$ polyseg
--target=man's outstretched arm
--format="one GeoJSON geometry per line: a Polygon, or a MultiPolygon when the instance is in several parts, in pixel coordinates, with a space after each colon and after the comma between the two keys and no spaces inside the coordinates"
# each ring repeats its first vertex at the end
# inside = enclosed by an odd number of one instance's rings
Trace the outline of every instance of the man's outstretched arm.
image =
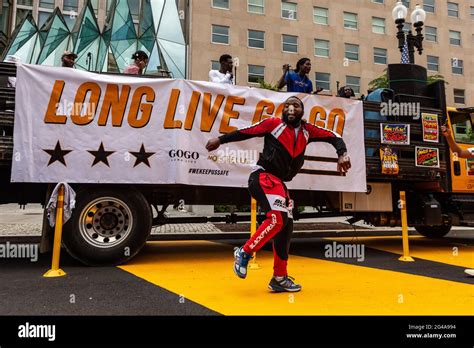
{"type": "Polygon", "coordinates": [[[209,151],[215,150],[222,144],[241,141],[256,137],[261,137],[271,132],[279,121],[275,118],[268,118],[252,126],[236,130],[236,131],[214,138],[210,139],[205,147],[209,151]]]}
{"type": "Polygon", "coordinates": [[[474,158],[474,154],[472,154],[469,150],[463,149],[455,142],[453,138],[452,132],[447,126],[443,126],[441,127],[442,133],[445,137],[453,153],[457,153],[457,156],[461,158],[474,158]]]}
{"type": "Polygon", "coordinates": [[[306,128],[309,133],[309,142],[326,142],[331,144],[335,148],[338,155],[338,171],[342,173],[347,172],[351,168],[351,164],[350,159],[347,153],[347,148],[345,143],[341,136],[336,133],[320,127],[309,124],[308,123],[306,128]]]}

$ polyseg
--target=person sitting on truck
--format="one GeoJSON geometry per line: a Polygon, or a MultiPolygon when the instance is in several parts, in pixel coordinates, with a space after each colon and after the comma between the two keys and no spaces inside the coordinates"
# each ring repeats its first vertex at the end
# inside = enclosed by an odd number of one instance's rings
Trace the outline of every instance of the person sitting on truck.
{"type": "Polygon", "coordinates": [[[284,101],[283,118],[268,118],[252,126],[238,130],[209,140],[206,146],[208,151],[214,151],[222,144],[241,141],[256,137],[264,137],[264,148],[255,169],[250,175],[248,186],[251,196],[255,198],[266,215],[266,219],[259,227],[256,233],[242,247],[234,249],[234,264],[233,269],[237,276],[243,279],[247,277],[247,267],[252,255],[263,247],[273,237],[274,265],[273,276],[268,287],[275,292],[296,292],[301,290],[301,285],[294,283],[294,278],[288,277],[287,268],[290,241],[293,230],[292,210],[293,202],[290,198],[288,190],[284,182],[290,182],[303,166],[306,147],[310,142],[326,142],[332,144],[335,148],[339,157],[337,166],[339,172],[343,173],[349,171],[351,165],[346,146],[341,136],[336,133],[308,123],[302,120],[304,113],[304,105],[299,98],[293,96],[284,101]]]}
{"type": "Polygon", "coordinates": [[[75,60],[78,56],[74,53],[70,51],[65,51],[61,57],[61,61],[62,67],[74,68],[75,62],[75,60]]]}
{"type": "Polygon", "coordinates": [[[220,70],[209,70],[209,82],[218,83],[229,84],[234,85],[234,78],[232,70],[233,70],[233,59],[231,55],[227,54],[222,54],[219,60],[220,66],[220,70]]]}
{"type": "Polygon", "coordinates": [[[344,86],[339,89],[338,94],[337,96],[340,97],[350,99],[351,97],[355,97],[355,95],[354,91],[351,87],[347,86],[344,86]]]}
{"type": "MultiPolygon", "coordinates": [[[[441,128],[442,133],[445,137],[448,143],[451,150],[460,158],[474,158],[474,147],[472,148],[464,149],[459,146],[454,140],[451,130],[445,125],[444,124],[441,128]]],[[[471,276],[474,276],[474,269],[466,269],[465,272],[466,273],[471,276]]]]}
{"type": "MultiPolygon", "coordinates": [[[[17,56],[12,55],[8,55],[5,59],[4,62],[7,63],[12,63],[16,65],[20,65],[21,63],[21,58],[17,56]]],[[[16,88],[16,76],[8,76],[6,85],[8,86],[6,87],[16,88]]]]}
{"type": "Polygon", "coordinates": [[[137,75],[142,75],[145,68],[148,63],[149,58],[147,54],[143,51],[139,50],[132,55],[133,62],[125,68],[124,73],[124,74],[137,75]]]}

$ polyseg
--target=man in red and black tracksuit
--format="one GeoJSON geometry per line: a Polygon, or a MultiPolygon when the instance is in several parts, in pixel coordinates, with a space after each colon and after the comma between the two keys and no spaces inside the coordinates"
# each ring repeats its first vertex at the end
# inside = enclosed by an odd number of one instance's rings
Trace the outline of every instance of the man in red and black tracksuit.
{"type": "Polygon", "coordinates": [[[284,182],[290,182],[303,166],[306,147],[310,142],[328,142],[334,146],[339,157],[338,162],[338,171],[345,172],[349,170],[351,166],[344,141],[337,133],[303,122],[304,106],[301,100],[296,97],[290,97],[285,103],[283,111],[283,118],[268,118],[255,125],[209,140],[206,147],[210,152],[216,149],[222,144],[240,141],[256,137],[264,137],[264,148],[257,164],[257,170],[250,175],[249,182],[249,191],[266,214],[266,219],[259,227],[257,231],[246,243],[243,247],[235,249],[234,272],[241,278],[245,278],[247,274],[247,265],[253,254],[262,248],[273,237],[274,265],[274,275],[268,287],[273,291],[280,292],[286,291],[293,292],[301,291],[301,286],[293,282],[293,278],[289,277],[287,271],[287,265],[290,241],[293,230],[293,222],[292,215],[293,203],[290,198],[288,190],[284,182]]]}

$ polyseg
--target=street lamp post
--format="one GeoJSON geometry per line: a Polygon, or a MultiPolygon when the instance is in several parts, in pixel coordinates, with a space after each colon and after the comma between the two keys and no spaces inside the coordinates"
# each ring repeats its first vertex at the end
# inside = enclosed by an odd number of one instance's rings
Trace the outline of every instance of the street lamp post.
{"type": "Polygon", "coordinates": [[[423,43],[424,37],[422,33],[424,22],[426,18],[426,13],[420,5],[416,5],[415,9],[411,15],[411,20],[415,29],[417,34],[414,36],[411,30],[406,34],[403,30],[406,17],[408,13],[407,7],[400,1],[398,1],[392,12],[392,16],[395,21],[398,30],[397,34],[397,38],[399,42],[399,48],[401,53],[403,53],[404,47],[406,42],[408,48],[409,60],[411,64],[415,64],[415,47],[420,55],[423,53],[423,43]]]}

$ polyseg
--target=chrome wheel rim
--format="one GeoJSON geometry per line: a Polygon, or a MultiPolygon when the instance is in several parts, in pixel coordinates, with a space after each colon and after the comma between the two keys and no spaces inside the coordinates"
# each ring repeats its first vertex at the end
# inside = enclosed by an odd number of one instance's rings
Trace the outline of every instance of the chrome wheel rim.
{"type": "Polygon", "coordinates": [[[133,222],[132,214],[128,206],[122,201],[116,198],[110,197],[101,197],[89,203],[82,211],[80,216],[79,225],[80,232],[85,241],[89,244],[101,248],[111,248],[121,243],[131,233],[131,229],[133,222]]]}

